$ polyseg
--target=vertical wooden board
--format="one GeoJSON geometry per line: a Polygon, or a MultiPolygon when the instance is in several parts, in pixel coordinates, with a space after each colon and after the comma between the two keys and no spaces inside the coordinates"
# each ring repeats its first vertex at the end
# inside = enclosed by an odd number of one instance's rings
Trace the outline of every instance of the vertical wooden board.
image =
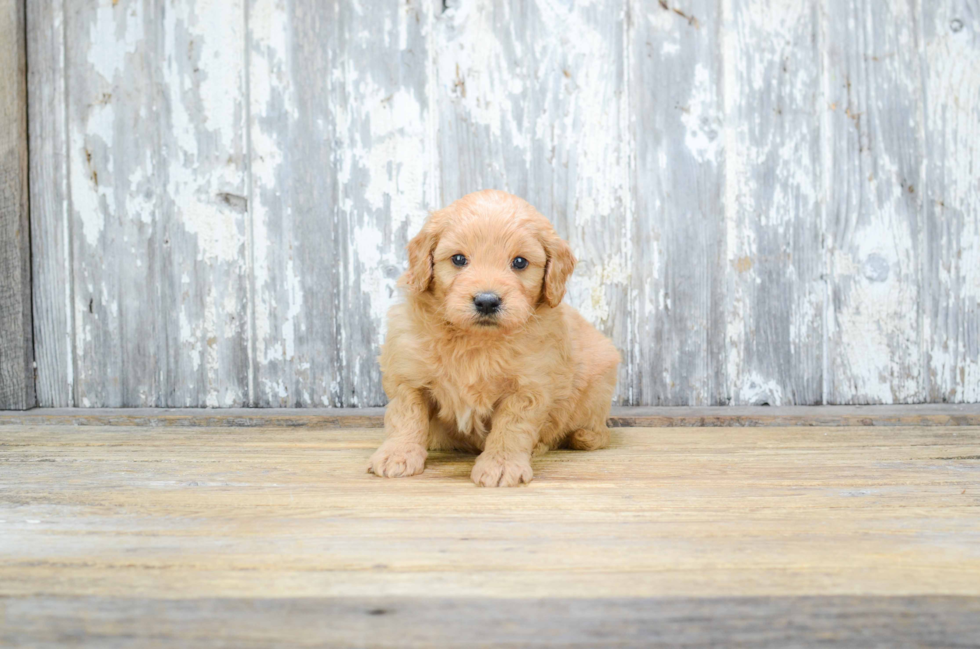
{"type": "Polygon", "coordinates": [[[434,26],[437,98],[433,99],[438,109],[439,182],[440,202],[445,205],[468,193],[482,189],[502,189],[526,198],[529,184],[526,157],[524,95],[528,90],[526,17],[520,14],[520,5],[506,0],[474,0],[446,4],[434,26]]]}
{"type": "Polygon", "coordinates": [[[405,263],[404,245],[423,220],[430,203],[433,164],[430,158],[427,88],[429,6],[416,1],[400,2],[323,3],[304,0],[282,3],[253,0],[249,16],[252,166],[254,196],[255,350],[256,406],[371,406],[385,403],[376,358],[384,334],[386,309],[395,298],[395,283],[405,263]]]}
{"type": "Polygon", "coordinates": [[[632,232],[634,278],[631,299],[633,325],[634,403],[657,405],[708,405],[728,403],[732,399],[726,384],[725,341],[726,337],[725,284],[728,271],[725,257],[723,97],[720,3],[715,0],[674,0],[659,2],[631,2],[630,91],[636,161],[633,176],[635,214],[632,232]]]}
{"type": "Polygon", "coordinates": [[[0,409],[28,409],[36,404],[33,365],[32,314],[28,190],[27,72],[25,31],[25,5],[19,0],[0,0],[0,409]]]}
{"type": "Polygon", "coordinates": [[[439,112],[439,202],[444,205],[471,191],[496,187],[524,197],[553,222],[559,233],[569,241],[580,262],[569,285],[569,302],[613,341],[624,356],[616,399],[620,404],[630,400],[628,292],[631,274],[629,165],[631,156],[625,62],[626,4],[618,0],[603,0],[591,3],[539,0],[528,2],[482,1],[452,3],[436,20],[436,102],[439,112]]]}
{"type": "Polygon", "coordinates": [[[405,249],[409,237],[419,229],[429,209],[438,209],[435,193],[437,178],[434,141],[434,125],[427,91],[431,80],[428,42],[435,3],[428,0],[366,0],[359,4],[341,3],[337,64],[329,74],[338,81],[333,97],[336,114],[336,140],[340,147],[338,158],[338,223],[341,230],[340,249],[344,282],[341,294],[341,327],[339,344],[343,361],[340,382],[345,390],[341,405],[354,407],[375,406],[386,403],[377,360],[386,329],[386,311],[399,298],[395,282],[408,262],[405,249]]]}
{"type": "Polygon", "coordinates": [[[631,274],[630,223],[631,200],[629,174],[632,149],[628,110],[626,58],[626,2],[605,0],[593,3],[543,1],[525,6],[524,20],[528,28],[525,61],[528,72],[525,82],[524,129],[528,180],[527,199],[546,215],[571,245],[579,261],[568,287],[569,303],[613,341],[622,356],[615,402],[628,404],[631,395],[629,353],[632,343],[628,312],[631,274]]]}
{"type": "Polygon", "coordinates": [[[725,85],[725,197],[727,304],[726,357],[731,403],[742,405],[818,404],[822,401],[824,289],[821,239],[820,180],[820,61],[817,38],[817,3],[810,0],[725,0],[724,53],[725,85]]]}
{"type": "Polygon", "coordinates": [[[246,193],[244,166],[244,9],[241,2],[151,2],[95,0],[66,5],[68,125],[76,354],[76,402],[82,406],[236,406],[247,401],[245,217],[246,193]]]}
{"type": "Polygon", "coordinates": [[[922,160],[920,71],[916,38],[918,19],[912,1],[828,0],[823,13],[825,91],[827,98],[825,153],[828,246],[831,293],[828,339],[828,403],[896,403],[922,400],[924,376],[921,365],[919,278],[922,160]]]}
{"type": "Polygon", "coordinates": [[[926,177],[924,203],[924,242],[922,276],[923,342],[928,360],[928,400],[938,402],[980,402],[980,3],[975,0],[946,0],[922,3],[924,44],[922,57],[925,106],[926,177]]]}
{"type": "MultiPolygon", "coordinates": [[[[154,164],[160,151],[154,83],[159,83],[155,30],[145,28],[155,17],[151,9],[133,1],[114,6],[109,2],[93,0],[65,5],[68,165],[72,245],[73,319],[75,323],[75,398],[78,406],[158,405],[164,388],[155,366],[162,334],[158,278],[157,229],[167,202],[162,191],[150,194],[143,206],[133,203],[158,181],[162,171],[154,164]],[[129,176],[142,167],[142,173],[131,182],[129,176]]],[[[168,354],[158,360],[166,364],[168,354]]]]}
{"type": "Polygon", "coordinates": [[[253,406],[342,405],[345,391],[341,383],[340,314],[340,289],[343,273],[337,213],[338,192],[336,173],[339,146],[336,140],[336,114],[332,93],[336,81],[330,73],[336,64],[339,4],[253,0],[248,9],[249,89],[250,118],[251,228],[253,358],[253,406]]]}
{"type": "Polygon", "coordinates": [[[37,400],[40,407],[65,407],[74,405],[74,332],[72,324],[72,266],[70,222],[68,215],[68,184],[65,85],[64,66],[65,60],[64,7],[62,0],[39,0],[27,2],[27,22],[29,117],[31,232],[35,355],[37,400]]]}

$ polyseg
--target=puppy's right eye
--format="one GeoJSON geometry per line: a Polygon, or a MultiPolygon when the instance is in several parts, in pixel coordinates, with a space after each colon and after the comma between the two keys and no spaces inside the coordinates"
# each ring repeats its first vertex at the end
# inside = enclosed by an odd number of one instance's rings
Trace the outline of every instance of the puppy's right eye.
{"type": "Polygon", "coordinates": [[[452,264],[458,267],[462,267],[466,265],[467,261],[466,257],[461,254],[456,254],[451,257],[452,264]]]}

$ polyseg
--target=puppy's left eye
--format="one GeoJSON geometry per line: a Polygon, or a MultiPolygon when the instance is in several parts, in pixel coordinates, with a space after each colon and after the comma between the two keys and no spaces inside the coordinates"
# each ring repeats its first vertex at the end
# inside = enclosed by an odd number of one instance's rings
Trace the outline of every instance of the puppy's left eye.
{"type": "Polygon", "coordinates": [[[466,266],[467,260],[465,256],[461,254],[456,254],[451,257],[452,262],[455,266],[459,267],[466,266]]]}
{"type": "Polygon", "coordinates": [[[513,259],[511,264],[514,269],[518,270],[522,270],[526,268],[529,262],[525,258],[518,256],[513,259]]]}

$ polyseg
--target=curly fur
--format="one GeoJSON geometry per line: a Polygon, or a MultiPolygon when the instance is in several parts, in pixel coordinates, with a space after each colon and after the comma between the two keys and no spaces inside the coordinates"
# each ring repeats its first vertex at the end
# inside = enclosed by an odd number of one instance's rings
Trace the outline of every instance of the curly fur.
{"type": "Polygon", "coordinates": [[[527,202],[502,191],[475,192],[430,215],[419,234],[408,244],[409,268],[398,281],[407,299],[389,310],[387,338],[380,357],[384,388],[390,400],[385,417],[386,441],[372,456],[368,471],[383,477],[411,476],[424,470],[427,449],[454,449],[480,453],[470,477],[480,486],[511,486],[532,481],[531,455],[562,446],[585,450],[599,449],[609,442],[606,424],[620,358],[612,343],[561,300],[576,261],[567,243],[559,238],[550,223],[527,202]],[[490,290],[502,298],[502,309],[490,323],[474,309],[473,296],[490,290]],[[510,263],[517,255],[529,260],[527,268],[515,271],[510,263]],[[467,256],[468,264],[460,269],[450,259],[458,253],[467,256]]]}

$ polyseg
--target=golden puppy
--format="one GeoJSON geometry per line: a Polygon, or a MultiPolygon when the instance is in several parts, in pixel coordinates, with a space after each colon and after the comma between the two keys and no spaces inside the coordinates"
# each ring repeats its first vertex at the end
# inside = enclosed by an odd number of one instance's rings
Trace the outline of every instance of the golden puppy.
{"type": "Polygon", "coordinates": [[[380,358],[384,388],[390,400],[385,415],[386,440],[370,459],[369,472],[386,477],[412,476],[423,471],[428,449],[480,451],[470,477],[480,486],[512,486],[532,481],[531,454],[562,446],[589,451],[606,445],[610,436],[606,424],[620,358],[615,346],[561,299],[576,260],[567,244],[558,237],[551,224],[524,200],[500,191],[475,192],[430,215],[419,234],[408,244],[409,268],[398,281],[408,299],[389,310],[387,335],[380,358]]]}

